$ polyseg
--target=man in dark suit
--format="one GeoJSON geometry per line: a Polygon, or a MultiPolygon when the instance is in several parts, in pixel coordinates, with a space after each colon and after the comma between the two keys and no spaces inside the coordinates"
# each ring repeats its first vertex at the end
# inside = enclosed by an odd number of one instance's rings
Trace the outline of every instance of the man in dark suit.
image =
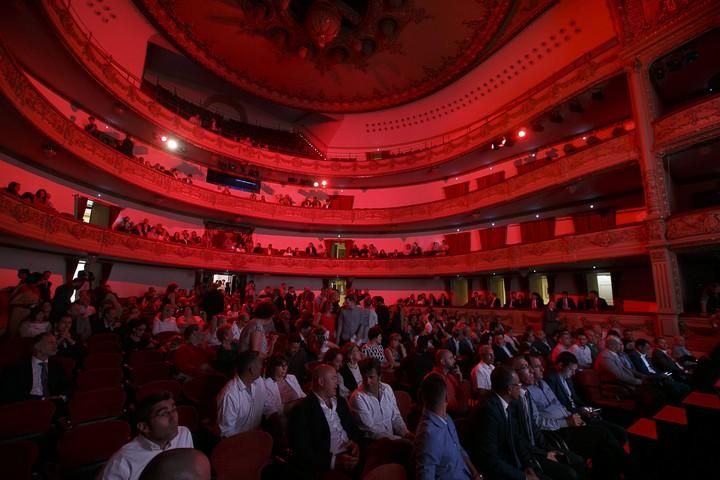
{"type": "Polygon", "coordinates": [[[518,354],[517,350],[510,344],[506,342],[504,333],[501,331],[496,331],[493,336],[493,351],[496,364],[501,364],[518,354]]]}
{"type": "Polygon", "coordinates": [[[563,311],[572,310],[576,310],[576,305],[573,299],[569,297],[567,291],[563,291],[560,297],[556,299],[556,305],[558,310],[563,311]]]}
{"type": "Polygon", "coordinates": [[[537,465],[525,443],[520,441],[520,433],[517,428],[518,422],[514,419],[516,410],[509,407],[520,398],[521,386],[518,376],[511,368],[502,365],[495,368],[491,375],[492,394],[488,396],[484,404],[477,412],[476,436],[473,440],[473,460],[481,469],[487,479],[499,479],[522,480],[539,478],[536,471],[537,465]]]}
{"type": "Polygon", "coordinates": [[[288,431],[290,444],[294,454],[293,462],[300,468],[299,474],[305,478],[317,478],[332,470],[337,470],[350,473],[356,469],[359,461],[359,432],[353,420],[345,399],[336,396],[337,388],[337,373],[331,365],[321,364],[312,371],[313,391],[294,408],[289,419],[288,431]]]}
{"type": "Polygon", "coordinates": [[[91,320],[91,330],[93,335],[101,333],[120,333],[122,325],[120,318],[120,312],[115,306],[108,306],[103,309],[101,314],[91,320]]]}
{"type": "Polygon", "coordinates": [[[672,400],[676,401],[680,400],[691,391],[688,385],[675,381],[671,378],[657,371],[650,362],[648,355],[650,349],[650,345],[647,339],[642,338],[635,341],[635,349],[628,354],[636,370],[650,379],[655,385],[659,387],[670,396],[672,400]]]}
{"type": "Polygon", "coordinates": [[[545,357],[549,356],[553,348],[544,330],[538,330],[535,335],[535,340],[531,343],[530,348],[530,352],[545,357]]]}
{"type": "Polygon", "coordinates": [[[668,347],[667,340],[663,337],[658,337],[656,340],[656,345],[651,357],[651,362],[657,371],[662,372],[667,372],[671,373],[674,379],[683,382],[687,381],[687,376],[685,370],[667,353],[668,347]]]}
{"type": "Polygon", "coordinates": [[[605,299],[599,297],[598,292],[593,290],[588,293],[588,296],[584,303],[584,310],[595,311],[601,311],[608,310],[609,307],[605,299]]]}
{"type": "Polygon", "coordinates": [[[2,392],[2,403],[9,403],[34,399],[65,399],[70,390],[70,382],[67,378],[61,363],[50,360],[57,352],[57,338],[51,333],[43,333],[33,338],[32,345],[32,355],[8,370],[4,376],[2,392]]]}
{"type": "Polygon", "coordinates": [[[569,411],[574,414],[579,413],[585,422],[608,431],[617,441],[616,446],[623,446],[627,438],[625,430],[620,426],[602,419],[598,414],[594,414],[588,411],[588,406],[581,398],[574,387],[573,377],[578,368],[578,361],[574,354],[566,351],[559,354],[555,360],[555,368],[545,374],[545,380],[562,405],[569,411]]]}
{"type": "Polygon", "coordinates": [[[501,308],[502,304],[500,300],[494,292],[490,292],[488,300],[488,308],[501,308]]]}

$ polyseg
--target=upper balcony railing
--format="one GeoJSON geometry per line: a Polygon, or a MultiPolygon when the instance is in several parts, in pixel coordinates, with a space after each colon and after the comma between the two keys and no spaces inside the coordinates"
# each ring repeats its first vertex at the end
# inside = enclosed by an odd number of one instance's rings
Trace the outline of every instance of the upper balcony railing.
{"type": "Polygon", "coordinates": [[[88,31],[82,27],[75,14],[64,0],[42,0],[45,12],[70,51],[104,87],[136,112],[170,132],[198,146],[214,153],[274,170],[331,178],[402,173],[432,167],[467,153],[514,128],[520,123],[540,114],[594,84],[617,73],[619,68],[614,59],[614,54],[606,51],[586,55],[520,98],[494,113],[443,137],[441,142],[430,139],[431,147],[381,160],[355,159],[351,161],[331,161],[306,158],[259,149],[243,143],[230,140],[190,122],[165,108],[141,90],[141,81],[115,62],[110,55],[99,46],[88,31]]]}
{"type": "Polygon", "coordinates": [[[186,183],[150,168],[99,141],[65,117],[38,91],[6,52],[0,49],[0,90],[21,114],[52,140],[83,160],[108,174],[158,195],[187,204],[229,214],[294,223],[333,226],[376,226],[385,228],[389,225],[418,223],[450,217],[523,197],[547,188],[575,180],[587,175],[631,162],[638,158],[633,134],[622,135],[564,157],[530,172],[510,178],[505,182],[475,191],[456,198],[392,208],[343,210],[333,209],[312,209],[259,202],[221,193],[201,186],[186,183]]]}
{"type": "Polygon", "coordinates": [[[720,93],[699,100],[679,110],[670,113],[656,120],[653,125],[656,150],[664,152],[676,150],[720,136],[720,93]]]}
{"type": "Polygon", "coordinates": [[[84,223],[67,214],[61,214],[36,207],[6,194],[0,194],[0,231],[19,237],[90,254],[139,262],[196,268],[282,274],[321,276],[385,277],[414,277],[463,274],[546,265],[646,254],[647,230],[643,223],[581,235],[571,235],[535,243],[442,257],[418,257],[377,260],[371,259],[332,259],[313,257],[290,257],[244,254],[215,249],[175,244],[143,238],[84,223]]]}

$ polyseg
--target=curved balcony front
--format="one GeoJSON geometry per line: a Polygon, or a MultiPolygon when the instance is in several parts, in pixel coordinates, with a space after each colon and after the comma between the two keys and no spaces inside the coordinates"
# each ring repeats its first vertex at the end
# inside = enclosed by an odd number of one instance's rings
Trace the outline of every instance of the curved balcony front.
{"type": "Polygon", "coordinates": [[[597,58],[583,58],[566,71],[562,71],[522,98],[491,116],[457,131],[458,135],[446,142],[426,149],[381,160],[328,161],[297,157],[255,148],[231,140],[191,123],[167,109],[140,90],[140,81],[115,62],[80,26],[64,0],[42,0],[44,11],[61,39],[80,64],[108,91],[134,111],[164,129],[203,149],[214,153],[274,170],[317,177],[335,178],[364,177],[371,175],[389,175],[425,169],[436,166],[470,152],[529,119],[576,95],[592,85],[617,73],[619,69],[612,52],[597,58]]]}
{"type": "Polygon", "coordinates": [[[677,111],[668,114],[655,121],[653,126],[656,150],[664,152],[674,151],[720,136],[720,94],[697,101],[677,111]]]}
{"type": "MultiPolygon", "coordinates": [[[[585,176],[631,163],[638,158],[633,133],[611,139],[555,161],[528,173],[512,177],[500,184],[477,190],[456,198],[406,206],[381,209],[312,209],[259,202],[224,194],[201,186],[188,184],[152,169],[102,143],[76,125],[55,108],[32,84],[6,52],[2,51],[0,61],[0,90],[17,110],[42,133],[77,157],[108,175],[159,196],[187,205],[232,216],[294,224],[334,227],[373,227],[381,229],[392,229],[398,225],[405,225],[406,229],[419,228],[431,221],[447,220],[447,226],[456,225],[459,217],[491,206],[509,202],[580,179],[585,176]]],[[[54,168],[50,161],[47,167],[54,168]]]]}
{"type": "Polygon", "coordinates": [[[144,263],[208,269],[314,276],[403,277],[425,277],[474,273],[498,270],[595,260],[612,256],[613,258],[646,254],[647,231],[645,224],[638,224],[587,234],[566,236],[546,241],[443,257],[419,257],[395,259],[336,259],[256,255],[167,243],[118,232],[84,223],[68,215],[37,208],[3,193],[0,197],[0,230],[15,237],[89,254],[144,263]]]}

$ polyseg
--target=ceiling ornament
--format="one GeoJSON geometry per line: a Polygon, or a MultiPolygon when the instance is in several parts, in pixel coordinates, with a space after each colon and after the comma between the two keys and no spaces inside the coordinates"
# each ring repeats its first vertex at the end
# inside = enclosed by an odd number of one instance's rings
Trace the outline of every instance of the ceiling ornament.
{"type": "Polygon", "coordinates": [[[511,0],[453,0],[452,6],[436,0],[209,0],[203,3],[192,0],[134,0],[149,18],[179,49],[211,71],[239,87],[261,97],[298,108],[328,112],[351,112],[375,110],[409,102],[427,95],[452,82],[501,47],[556,1],[538,0],[531,2],[515,2],[511,0]]]}

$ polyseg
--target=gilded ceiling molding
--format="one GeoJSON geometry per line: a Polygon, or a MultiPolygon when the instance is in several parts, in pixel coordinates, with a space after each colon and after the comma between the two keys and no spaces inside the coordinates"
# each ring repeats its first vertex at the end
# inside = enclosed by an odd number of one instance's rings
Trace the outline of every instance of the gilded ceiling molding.
{"type": "Polygon", "coordinates": [[[158,126],[199,147],[219,155],[278,171],[326,177],[358,177],[370,175],[388,175],[430,168],[471,152],[527,120],[571,98],[590,86],[615,75],[622,67],[616,60],[616,49],[603,49],[576,62],[574,68],[559,72],[557,76],[546,80],[536,89],[502,109],[483,126],[470,128],[468,134],[427,149],[380,160],[361,160],[337,162],[297,157],[255,148],[228,139],[193,124],[164,107],[140,90],[137,80],[122,71],[78,25],[63,0],[42,0],[42,4],[49,20],[68,48],[91,75],[128,107],[158,126]]]}
{"type": "Polygon", "coordinates": [[[720,97],[716,95],[711,97],[702,99],[677,111],[668,114],[655,121],[653,126],[655,143],[655,151],[665,153],[678,150],[720,136],[720,97]]]}
{"type": "Polygon", "coordinates": [[[524,245],[516,245],[494,250],[442,257],[428,257],[378,260],[348,259],[333,259],[256,255],[167,243],[113,231],[82,222],[70,216],[40,209],[7,194],[0,193],[0,230],[13,236],[95,255],[137,262],[182,267],[280,274],[320,276],[385,277],[424,277],[489,272],[494,270],[525,268],[529,265],[537,266],[647,254],[647,232],[644,224],[621,227],[606,231],[565,237],[524,245]]]}
{"type": "MultiPolygon", "coordinates": [[[[345,226],[375,226],[386,229],[391,225],[414,224],[463,214],[516,199],[596,173],[637,161],[638,155],[635,145],[635,133],[631,132],[583,149],[530,172],[512,177],[501,183],[454,198],[419,204],[380,209],[312,209],[260,202],[221,193],[202,186],[188,184],[146,166],[99,141],[59,112],[29,81],[5,50],[0,47],[0,89],[20,113],[53,141],[84,161],[117,178],[153,193],[180,202],[239,217],[270,219],[304,225],[345,226]]],[[[48,161],[47,168],[57,168],[48,161]]]]}

